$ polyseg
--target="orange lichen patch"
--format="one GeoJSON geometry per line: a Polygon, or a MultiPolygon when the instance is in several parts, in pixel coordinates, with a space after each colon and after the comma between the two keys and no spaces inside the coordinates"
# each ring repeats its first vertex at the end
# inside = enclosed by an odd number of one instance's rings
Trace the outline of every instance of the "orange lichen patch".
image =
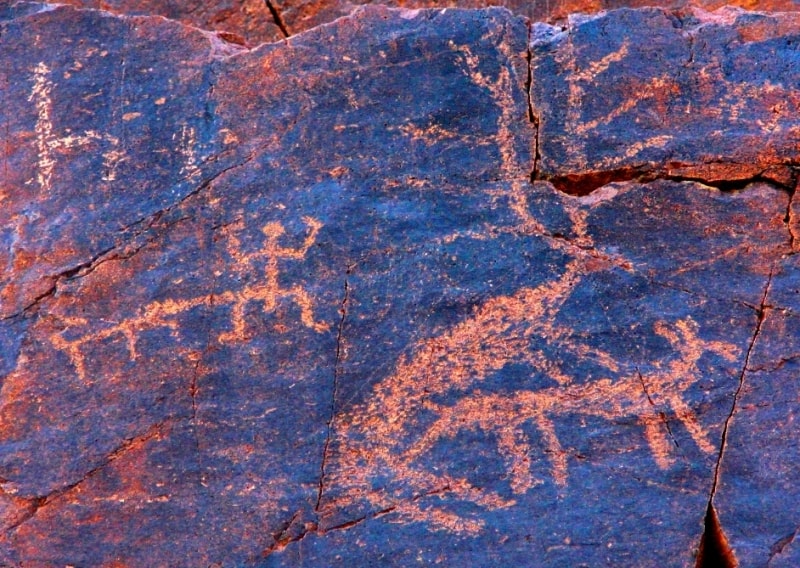
{"type": "Polygon", "coordinates": [[[142,307],[137,315],[122,320],[112,325],[68,339],[70,329],[89,327],[90,322],[86,318],[72,317],[60,317],[61,329],[50,336],[50,341],[53,346],[67,354],[79,378],[85,382],[88,378],[84,349],[89,345],[118,336],[125,338],[129,357],[132,362],[137,358],[137,342],[141,332],[150,329],[167,328],[178,334],[180,327],[177,317],[196,308],[227,304],[232,306],[231,313],[232,331],[220,334],[219,340],[225,342],[243,341],[246,337],[245,308],[250,301],[263,302],[265,314],[275,311],[280,299],[289,298],[300,308],[300,318],[303,325],[320,333],[329,330],[329,323],[315,321],[313,310],[313,299],[299,284],[283,289],[279,283],[279,259],[303,260],[313,244],[322,225],[312,217],[303,217],[304,222],[309,226],[309,232],[300,248],[294,249],[281,246],[277,242],[285,233],[284,226],[277,222],[267,223],[262,230],[267,240],[259,251],[251,253],[242,252],[242,245],[235,231],[229,232],[227,245],[229,254],[235,261],[235,269],[241,272],[252,270],[257,262],[264,262],[264,280],[236,290],[229,290],[188,298],[171,298],[161,301],[154,301],[142,307]]]}
{"type": "Polygon", "coordinates": [[[4,531],[10,527],[14,527],[28,517],[36,507],[39,500],[35,498],[24,498],[18,497],[9,492],[4,491],[0,483],[0,530],[4,531]]]}

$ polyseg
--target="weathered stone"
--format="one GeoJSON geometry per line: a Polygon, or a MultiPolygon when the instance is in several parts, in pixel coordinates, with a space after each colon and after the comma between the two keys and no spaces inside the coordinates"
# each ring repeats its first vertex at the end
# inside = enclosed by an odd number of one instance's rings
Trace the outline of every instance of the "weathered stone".
{"type": "Polygon", "coordinates": [[[3,277],[0,295],[0,562],[16,566],[171,565],[207,566],[471,564],[565,566],[694,566],[709,502],[742,566],[792,562],[800,511],[795,504],[793,426],[797,324],[796,206],[791,197],[797,115],[780,109],[773,134],[763,132],[752,92],[767,83],[780,90],[787,110],[796,98],[798,65],[786,46],[798,34],[793,18],[724,12],[705,22],[652,9],[570,20],[568,30],[534,25],[501,9],[410,11],[373,7],[298,36],[251,50],[173,21],[37,4],[18,4],[2,13],[0,51],[5,142],[0,182],[3,277]],[[678,76],[675,96],[695,103],[697,144],[682,129],[652,121],[652,97],[628,98],[616,79],[630,69],[630,88],[660,75],[639,61],[652,45],[664,50],[663,74],[684,60],[686,37],[695,37],[695,60],[678,76]],[[565,108],[570,86],[587,69],[597,76],[580,88],[602,110],[630,103],[629,109],[584,136],[575,129],[597,119],[588,103],[565,108]],[[731,77],[705,98],[691,85],[713,57],[731,77]],[[608,183],[584,196],[587,178],[639,167],[642,179],[608,183]],[[644,167],[626,153],[656,128],[669,144],[646,147],[644,167]],[[759,57],[773,49],[782,69],[742,66],[743,52],[759,57]],[[626,140],[608,148],[599,142],[614,134],[626,140]]]}
{"type": "Polygon", "coordinates": [[[6,137],[4,171],[0,193],[3,233],[2,264],[7,267],[0,281],[0,318],[15,314],[53,292],[58,278],[81,274],[105,253],[128,254],[120,244],[146,232],[149,218],[192,192],[232,163],[219,131],[210,94],[214,83],[213,59],[234,52],[214,36],[163,19],[121,19],[108,13],[37,6],[37,10],[2,23],[0,80],[6,137]]]}
{"type": "Polygon", "coordinates": [[[203,29],[217,31],[223,39],[236,43],[241,43],[253,46],[266,42],[277,41],[286,36],[270,11],[268,3],[263,0],[215,0],[211,2],[188,2],[175,0],[66,0],[65,4],[91,9],[100,9],[133,16],[156,15],[175,20],[203,29]]]}
{"type": "Polygon", "coordinates": [[[755,14],[729,9],[712,14],[697,11],[685,18],[657,8],[638,10],[619,10],[593,17],[574,17],[565,27],[540,24],[533,26],[532,99],[535,114],[540,115],[539,156],[536,175],[569,192],[583,194],[614,180],[653,178],[692,179],[719,186],[739,187],[755,179],[766,179],[792,187],[790,166],[798,161],[796,118],[800,105],[795,86],[800,78],[800,58],[796,35],[800,25],[798,14],[755,14]]]}
{"type": "MultiPolygon", "coordinates": [[[[441,8],[483,8],[489,6],[503,6],[515,13],[535,21],[555,22],[567,19],[569,15],[578,13],[591,14],[610,9],[647,7],[657,4],[651,0],[564,0],[540,1],[514,0],[491,1],[481,0],[381,0],[374,2],[367,0],[346,1],[338,0],[272,0],[272,4],[287,28],[292,33],[297,33],[350,14],[355,6],[369,4],[383,4],[394,7],[410,9],[441,8]]],[[[751,10],[788,11],[800,11],[800,3],[796,0],[698,0],[690,2],[683,0],[667,0],[656,3],[665,9],[677,11],[684,10],[691,6],[697,6],[705,10],[712,11],[729,5],[751,10]]]]}
{"type": "MultiPolygon", "coordinates": [[[[491,6],[503,6],[515,13],[534,21],[556,22],[566,20],[570,14],[592,14],[611,9],[648,7],[655,3],[650,0],[556,0],[548,1],[504,0],[500,2],[480,0],[379,0],[375,2],[366,0],[218,0],[198,4],[175,1],[150,0],[67,0],[63,3],[83,8],[108,10],[119,14],[142,15],[159,15],[205,29],[218,31],[227,40],[254,46],[266,42],[273,42],[349,15],[357,8],[364,5],[385,5],[391,7],[410,9],[442,8],[483,8],[491,6]]],[[[710,12],[729,5],[751,10],[784,11],[792,12],[800,10],[800,2],[793,0],[663,0],[657,4],[665,9],[679,12],[694,5],[710,12]]]]}
{"type": "Polygon", "coordinates": [[[798,527],[795,504],[800,497],[795,481],[800,473],[797,461],[797,393],[798,361],[800,355],[800,273],[797,256],[792,256],[776,264],[763,300],[763,316],[753,341],[735,410],[730,419],[714,502],[720,519],[735,554],[743,566],[792,566],[799,559],[797,547],[792,542],[798,527]]]}

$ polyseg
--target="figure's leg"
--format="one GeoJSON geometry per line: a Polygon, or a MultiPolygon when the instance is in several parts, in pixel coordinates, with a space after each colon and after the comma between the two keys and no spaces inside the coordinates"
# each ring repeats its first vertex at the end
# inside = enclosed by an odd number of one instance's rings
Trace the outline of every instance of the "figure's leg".
{"type": "Polygon", "coordinates": [[[240,296],[235,301],[231,310],[231,320],[233,329],[229,332],[222,333],[219,337],[219,341],[224,343],[229,342],[240,341],[244,338],[245,330],[245,308],[247,303],[247,299],[240,296]]]}

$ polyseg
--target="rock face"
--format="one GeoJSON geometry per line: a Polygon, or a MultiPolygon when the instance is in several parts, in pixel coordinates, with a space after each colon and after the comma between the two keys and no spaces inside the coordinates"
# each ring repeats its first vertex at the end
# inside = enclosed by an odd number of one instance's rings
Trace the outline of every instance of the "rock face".
{"type": "Polygon", "coordinates": [[[584,18],[575,18],[567,28],[536,24],[533,30],[533,107],[539,118],[541,146],[537,174],[567,192],[586,193],[610,181],[654,177],[700,180],[719,187],[740,187],[753,180],[766,179],[791,189],[794,180],[790,166],[800,139],[795,120],[800,102],[794,87],[800,78],[800,59],[794,37],[788,30],[798,30],[800,15],[791,12],[769,16],[732,10],[683,17],[652,8],[584,18]]]}
{"type": "Polygon", "coordinates": [[[78,7],[109,10],[119,14],[140,15],[159,15],[201,28],[220,31],[230,40],[252,46],[265,42],[273,42],[351,14],[359,6],[375,4],[407,9],[444,8],[485,8],[489,6],[502,6],[534,21],[551,21],[565,20],[572,14],[590,14],[618,8],[639,8],[657,4],[669,10],[684,10],[690,6],[698,6],[710,12],[729,5],[746,9],[793,12],[800,10],[800,2],[795,0],[664,0],[657,2],[650,0],[555,0],[537,1],[515,0],[489,1],[483,0],[283,0],[217,0],[201,3],[157,0],[66,0],[62,3],[78,7]]]}
{"type": "Polygon", "coordinates": [[[533,24],[503,9],[412,11],[372,7],[290,39],[249,50],[229,37],[169,20],[22,2],[0,10],[0,90],[4,138],[0,190],[0,377],[0,562],[12,566],[308,566],[360,565],[703,566],[727,554],[744,566],[794,566],[800,553],[794,538],[800,522],[796,436],[800,271],[797,264],[798,58],[800,23],[793,15],[641,9],[570,18],[562,25],[533,24]]]}

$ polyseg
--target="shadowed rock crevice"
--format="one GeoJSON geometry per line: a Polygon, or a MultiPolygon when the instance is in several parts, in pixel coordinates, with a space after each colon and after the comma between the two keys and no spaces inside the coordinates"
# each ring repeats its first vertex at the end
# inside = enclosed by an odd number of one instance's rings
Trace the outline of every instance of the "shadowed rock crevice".
{"type": "Polygon", "coordinates": [[[790,196],[784,220],[786,224],[789,235],[789,243],[793,254],[797,252],[800,247],[800,220],[798,217],[798,204],[796,204],[798,192],[798,185],[800,185],[800,180],[796,168],[794,174],[795,182],[790,192],[790,196]]]}
{"type": "Polygon", "coordinates": [[[330,414],[326,424],[326,436],[324,441],[320,469],[317,499],[314,506],[315,513],[319,514],[325,487],[326,469],[330,451],[330,445],[335,432],[335,425],[340,378],[343,372],[342,365],[346,356],[346,346],[344,336],[344,332],[350,300],[350,291],[349,277],[353,268],[351,264],[346,271],[344,281],[342,302],[339,309],[340,319],[337,327],[336,348],[334,367],[333,387],[331,391],[330,414]]]}
{"type": "Polygon", "coordinates": [[[718,518],[716,511],[713,506],[709,504],[704,521],[704,530],[699,546],[695,568],[737,568],[739,565],[718,518]]]}
{"type": "Polygon", "coordinates": [[[764,289],[762,299],[757,314],[757,323],[746,352],[737,387],[734,393],[730,411],[723,425],[718,456],[715,465],[712,486],[709,499],[709,507],[713,507],[713,501],[719,483],[720,473],[724,457],[728,433],[731,422],[736,414],[738,402],[743,389],[748,371],[753,350],[760,337],[763,325],[771,308],[768,304],[769,293],[773,278],[774,268],[771,268],[764,289]]]}
{"type": "Polygon", "coordinates": [[[751,356],[761,334],[769,309],[768,300],[774,272],[774,267],[768,275],[758,313],[758,320],[744,358],[744,363],[739,378],[739,382],[733,397],[731,409],[723,425],[719,450],[713,474],[713,478],[704,525],[704,531],[701,540],[697,558],[696,568],[736,568],[738,563],[720,523],[718,515],[714,505],[714,500],[720,481],[721,469],[724,463],[725,451],[730,427],[736,413],[739,401],[749,368],[751,356]]]}
{"type": "MultiPolygon", "coordinates": [[[[695,182],[724,191],[741,190],[753,183],[763,182],[788,191],[793,195],[797,180],[796,167],[782,164],[767,167],[713,162],[694,165],[684,165],[659,168],[648,165],[601,171],[594,171],[541,178],[546,181],[550,181],[558,190],[570,195],[585,196],[611,183],[620,182],[629,182],[646,183],[661,179],[680,182],[682,181],[695,182]]],[[[787,210],[787,223],[789,222],[790,210],[787,210]]]]}
{"type": "Polygon", "coordinates": [[[269,11],[275,23],[278,27],[285,38],[291,37],[291,34],[283,19],[279,10],[275,6],[271,0],[264,0],[265,4],[269,11]]]}

